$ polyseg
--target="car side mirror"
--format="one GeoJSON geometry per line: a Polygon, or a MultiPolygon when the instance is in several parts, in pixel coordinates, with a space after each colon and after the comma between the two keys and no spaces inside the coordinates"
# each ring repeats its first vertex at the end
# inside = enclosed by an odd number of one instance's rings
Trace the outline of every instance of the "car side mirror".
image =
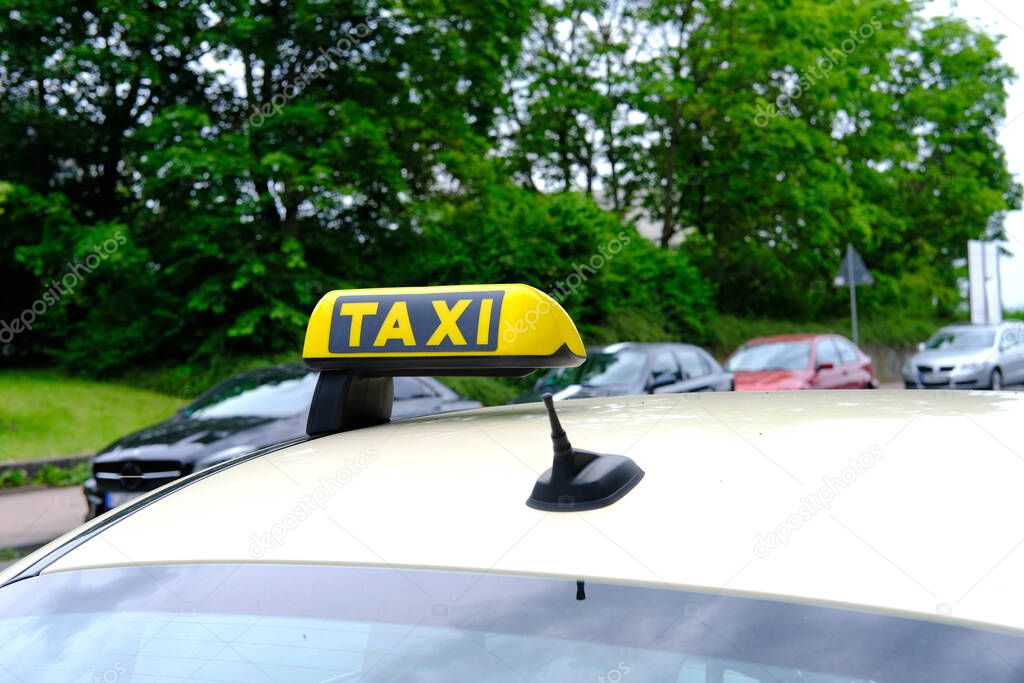
{"type": "Polygon", "coordinates": [[[921,342],[917,344],[917,349],[919,352],[925,350],[925,342],[921,342]]]}
{"type": "Polygon", "coordinates": [[[821,370],[834,369],[834,364],[830,362],[821,362],[816,364],[816,370],[820,371],[821,370]]]}
{"type": "Polygon", "coordinates": [[[677,377],[672,373],[660,373],[652,379],[649,385],[650,389],[652,390],[673,384],[677,381],[677,377]]]}

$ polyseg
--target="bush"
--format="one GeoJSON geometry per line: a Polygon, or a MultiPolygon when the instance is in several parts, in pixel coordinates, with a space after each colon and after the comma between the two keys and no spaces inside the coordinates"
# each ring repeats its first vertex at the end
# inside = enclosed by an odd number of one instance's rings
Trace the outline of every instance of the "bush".
{"type": "Polygon", "coordinates": [[[19,469],[0,471],[0,488],[11,488],[33,484],[57,487],[77,486],[83,484],[90,475],[90,464],[86,462],[81,462],[70,468],[66,468],[50,464],[43,465],[31,479],[25,469],[19,469]]]}
{"type": "Polygon", "coordinates": [[[479,401],[486,406],[507,404],[527,387],[536,379],[536,375],[532,375],[525,380],[517,378],[477,377],[463,377],[459,376],[443,377],[437,377],[440,381],[464,397],[479,401]]]}
{"type": "Polygon", "coordinates": [[[561,303],[579,327],[587,344],[632,339],[647,340],[701,337],[711,316],[711,288],[683,252],[660,250],[615,215],[601,209],[588,197],[579,193],[540,194],[512,185],[500,185],[484,194],[432,205],[419,220],[420,230],[397,280],[410,284],[454,284],[524,282],[546,291],[561,303]]]}
{"type": "Polygon", "coordinates": [[[117,375],[118,381],[137,387],[175,396],[184,401],[190,401],[214,385],[231,377],[238,373],[284,363],[298,363],[301,359],[301,351],[297,348],[294,352],[263,356],[240,355],[236,356],[217,355],[201,361],[189,361],[176,365],[167,365],[131,368],[125,370],[117,375]]]}
{"type": "MultiPolygon", "coordinates": [[[[795,333],[836,333],[851,339],[850,317],[829,318],[807,321],[801,321],[757,318],[749,319],[726,315],[720,315],[709,329],[708,342],[709,349],[720,359],[725,358],[750,338],[795,333]]],[[[859,333],[861,345],[879,345],[896,349],[913,347],[914,343],[925,340],[943,321],[932,318],[902,317],[897,311],[885,316],[874,314],[866,315],[859,320],[859,333]]]]}
{"type": "Polygon", "coordinates": [[[55,487],[77,486],[83,484],[90,475],[90,464],[86,462],[81,462],[70,468],[65,468],[48,464],[43,466],[36,474],[34,478],[34,483],[55,487]]]}
{"type": "Polygon", "coordinates": [[[0,471],[0,488],[8,488],[21,486],[27,483],[27,474],[25,470],[19,469],[12,470],[0,471]]]}

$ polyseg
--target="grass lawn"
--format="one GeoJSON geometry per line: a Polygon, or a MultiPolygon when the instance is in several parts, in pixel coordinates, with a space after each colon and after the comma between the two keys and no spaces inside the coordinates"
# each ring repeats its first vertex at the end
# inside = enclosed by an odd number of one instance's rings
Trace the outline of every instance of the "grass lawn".
{"type": "Polygon", "coordinates": [[[71,455],[93,452],[123,435],[167,418],[183,403],[175,397],[116,384],[82,380],[47,371],[18,371],[0,371],[0,461],[71,455]]]}

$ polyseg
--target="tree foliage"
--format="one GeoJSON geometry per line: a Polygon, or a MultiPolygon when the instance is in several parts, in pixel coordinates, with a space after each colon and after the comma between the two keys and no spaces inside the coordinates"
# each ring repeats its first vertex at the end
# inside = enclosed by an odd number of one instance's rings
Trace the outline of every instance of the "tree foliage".
{"type": "Polygon", "coordinates": [[[375,0],[250,2],[241,0],[56,0],[46,3],[0,0],[0,271],[5,291],[0,307],[3,324],[30,317],[32,330],[0,333],[4,351],[22,361],[51,355],[76,368],[100,373],[128,365],[296,349],[309,310],[323,291],[337,287],[522,280],[558,293],[574,272],[580,279],[562,302],[593,337],[703,337],[714,311],[803,319],[842,311],[843,298],[828,287],[847,241],[856,244],[879,282],[862,296],[867,310],[898,307],[918,316],[949,312],[959,302],[955,278],[967,239],[1000,234],[1002,214],[1020,203],[996,137],[1012,72],[999,57],[997,40],[953,19],[923,19],[915,2],[583,0],[402,0],[384,5],[375,0]],[[604,251],[617,242],[628,244],[610,258],[604,251]]]}
{"type": "Polygon", "coordinates": [[[717,286],[719,308],[743,314],[809,317],[841,307],[842,297],[823,296],[848,242],[854,243],[886,284],[867,294],[867,305],[930,308],[946,314],[958,299],[953,263],[965,256],[967,239],[1000,236],[1002,213],[1019,205],[1019,189],[1010,176],[996,135],[1005,113],[1005,82],[1014,75],[999,56],[996,40],[955,19],[922,19],[916,3],[873,0],[858,3],[805,1],[727,3],[607,0],[559,4],[540,13],[526,42],[515,108],[508,118],[514,168],[523,182],[550,190],[572,188],[591,194],[609,209],[653,222],[663,247],[680,240],[717,286]]]}

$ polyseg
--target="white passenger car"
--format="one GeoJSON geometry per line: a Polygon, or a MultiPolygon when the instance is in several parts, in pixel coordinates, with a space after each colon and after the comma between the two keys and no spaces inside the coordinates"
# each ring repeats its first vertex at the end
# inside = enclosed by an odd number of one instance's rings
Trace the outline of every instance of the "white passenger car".
{"type": "MultiPolygon", "coordinates": [[[[738,683],[1006,683],[1024,680],[1024,458],[1018,445],[1024,402],[1010,394],[854,392],[699,394],[586,399],[557,404],[499,407],[389,423],[379,414],[390,380],[383,372],[484,368],[508,373],[526,363],[573,362],[582,345],[561,309],[533,289],[503,285],[501,306],[491,304],[496,328],[482,326],[480,297],[453,321],[467,346],[539,302],[549,305],[533,330],[485,351],[354,352],[307,340],[306,358],[326,375],[314,400],[308,440],[244,457],[171,484],[60,539],[0,575],[0,681],[470,681],[738,683]]],[[[464,288],[401,290],[402,295],[462,295],[464,288]]],[[[409,304],[413,342],[422,343],[420,309],[409,304]]],[[[326,296],[327,323],[336,322],[331,306],[350,294],[336,291],[326,296]]],[[[358,341],[348,328],[323,337],[358,341]]],[[[392,291],[353,295],[384,300],[392,291]]]]}

